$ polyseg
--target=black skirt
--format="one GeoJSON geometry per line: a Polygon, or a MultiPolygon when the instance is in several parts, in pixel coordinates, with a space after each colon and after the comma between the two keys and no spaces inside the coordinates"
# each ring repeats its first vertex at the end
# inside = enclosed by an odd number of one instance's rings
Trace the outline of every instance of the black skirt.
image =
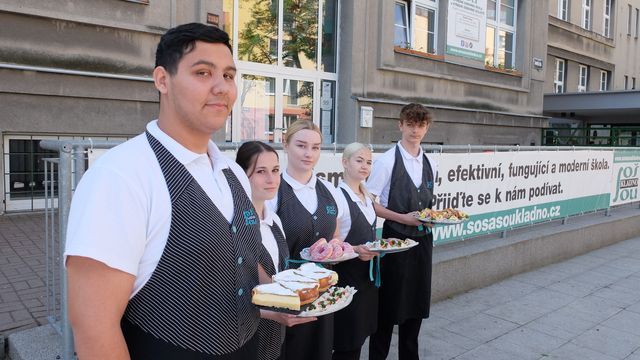
{"type": "Polygon", "coordinates": [[[376,331],[377,325],[378,299],[378,290],[369,278],[369,262],[362,261],[358,259],[353,259],[334,266],[334,270],[339,274],[339,279],[338,286],[350,286],[355,287],[357,291],[350,305],[334,314],[334,349],[337,351],[347,351],[360,349],[367,337],[376,331]]]}
{"type": "MultiPolygon", "coordinates": [[[[381,278],[382,282],[379,292],[378,322],[388,324],[402,324],[406,319],[428,318],[430,310],[433,238],[431,233],[422,237],[411,237],[420,244],[407,251],[385,255],[381,260],[381,278]]],[[[407,237],[384,225],[382,238],[398,238],[403,239],[407,237]]]]}

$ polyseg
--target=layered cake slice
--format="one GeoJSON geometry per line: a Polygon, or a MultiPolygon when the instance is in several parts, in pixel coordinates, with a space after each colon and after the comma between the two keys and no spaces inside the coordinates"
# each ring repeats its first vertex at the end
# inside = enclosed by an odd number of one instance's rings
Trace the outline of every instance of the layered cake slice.
{"type": "Polygon", "coordinates": [[[296,311],[299,311],[301,306],[301,299],[298,293],[285,287],[278,283],[271,283],[267,284],[262,284],[253,288],[252,293],[252,304],[268,307],[273,307],[284,308],[296,311]]]}
{"type": "Polygon", "coordinates": [[[324,268],[319,266],[314,263],[305,263],[297,269],[293,271],[298,275],[315,280],[319,282],[319,288],[320,292],[326,291],[330,287],[337,284],[338,280],[338,276],[337,272],[324,268]]]}

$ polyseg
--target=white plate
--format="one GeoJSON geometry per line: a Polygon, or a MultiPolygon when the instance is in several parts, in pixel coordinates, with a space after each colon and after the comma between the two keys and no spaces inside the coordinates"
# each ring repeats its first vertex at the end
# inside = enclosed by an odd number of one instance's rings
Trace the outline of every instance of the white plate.
{"type": "Polygon", "coordinates": [[[423,218],[417,217],[418,220],[424,223],[439,224],[456,224],[461,223],[468,220],[468,219],[457,220],[453,220],[447,219],[436,220],[429,218],[423,218]]]}
{"type": "MultiPolygon", "coordinates": [[[[352,288],[350,294],[345,298],[334,304],[329,306],[322,310],[317,310],[309,311],[309,310],[301,312],[298,316],[303,317],[314,317],[321,316],[333,313],[338,311],[346,307],[352,302],[354,294],[358,291],[352,288]]],[[[322,295],[317,299],[312,303],[314,304],[319,301],[321,301],[323,296],[322,295]]],[[[332,290],[330,288],[326,293],[322,294],[327,294],[332,290]]]]}
{"type": "Polygon", "coordinates": [[[350,254],[348,255],[344,254],[339,258],[335,259],[323,260],[313,260],[310,255],[309,252],[309,248],[304,248],[300,253],[301,258],[307,261],[311,262],[327,264],[335,264],[356,258],[359,256],[357,253],[350,254]]]}
{"type": "Polygon", "coordinates": [[[368,242],[365,244],[368,248],[371,251],[383,253],[395,253],[405,251],[410,249],[418,245],[419,243],[411,239],[404,240],[409,244],[403,247],[385,248],[379,248],[379,241],[372,242],[368,242]]]}

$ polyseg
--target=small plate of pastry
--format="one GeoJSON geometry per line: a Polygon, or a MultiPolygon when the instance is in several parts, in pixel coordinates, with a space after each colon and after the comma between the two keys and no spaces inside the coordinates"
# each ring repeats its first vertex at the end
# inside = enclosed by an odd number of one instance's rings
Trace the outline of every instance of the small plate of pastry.
{"type": "Polygon", "coordinates": [[[389,238],[387,239],[382,239],[371,242],[368,242],[365,244],[371,252],[372,251],[382,253],[393,253],[405,251],[410,249],[419,244],[419,243],[411,239],[405,239],[403,240],[395,238],[389,238]]]}
{"type": "Polygon", "coordinates": [[[442,210],[435,210],[427,208],[421,211],[416,212],[416,218],[420,221],[425,223],[442,224],[454,224],[463,222],[469,219],[469,215],[463,211],[457,209],[449,208],[442,210]]]}
{"type": "Polygon", "coordinates": [[[307,261],[326,264],[334,264],[353,259],[359,256],[350,244],[339,239],[335,238],[329,241],[322,237],[311,246],[303,249],[300,253],[301,258],[307,261]]]}
{"type": "Polygon", "coordinates": [[[300,316],[322,316],[340,310],[349,304],[356,290],[351,287],[336,287],[339,275],[334,271],[323,268],[313,263],[302,264],[298,269],[291,269],[280,272],[272,277],[273,282],[256,286],[252,291],[252,303],[262,308],[274,311],[283,312],[300,316]]]}

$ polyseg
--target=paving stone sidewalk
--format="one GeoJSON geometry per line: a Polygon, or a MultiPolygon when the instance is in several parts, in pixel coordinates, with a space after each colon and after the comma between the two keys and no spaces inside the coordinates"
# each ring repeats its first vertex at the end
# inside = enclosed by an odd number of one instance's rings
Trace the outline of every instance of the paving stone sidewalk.
{"type": "Polygon", "coordinates": [[[6,336],[11,333],[47,323],[45,285],[44,279],[45,269],[44,245],[45,229],[44,224],[45,220],[43,212],[38,214],[0,215],[0,336],[6,336]]]}
{"type": "MultiPolygon", "coordinates": [[[[443,359],[468,360],[611,360],[615,359],[640,360],[640,237],[638,237],[530,272],[514,276],[504,281],[460,295],[448,300],[433,304],[430,318],[424,321],[420,336],[420,355],[422,359],[435,360],[443,359]]],[[[397,359],[396,341],[395,334],[389,359],[397,359]]],[[[360,359],[367,359],[365,350],[360,359]]]]}

